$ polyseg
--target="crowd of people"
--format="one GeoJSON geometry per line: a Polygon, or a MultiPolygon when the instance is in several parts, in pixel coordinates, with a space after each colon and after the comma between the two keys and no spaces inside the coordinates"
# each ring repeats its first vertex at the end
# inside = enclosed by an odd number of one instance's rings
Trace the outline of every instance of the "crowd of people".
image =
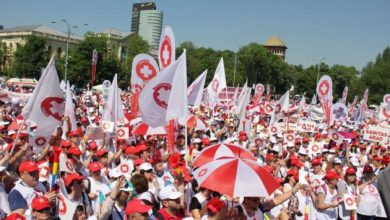
{"type": "MultiPolygon", "coordinates": [[[[102,105],[99,101],[99,95],[94,93],[87,100],[84,93],[77,95],[74,102],[76,106],[77,129],[69,130],[59,127],[54,131],[48,144],[38,151],[32,147],[30,141],[34,135],[34,127],[17,135],[18,129],[8,128],[23,109],[23,104],[15,105],[1,101],[0,110],[0,219],[108,219],[168,219],[173,220],[178,219],[249,219],[253,220],[270,219],[300,219],[304,220],[315,219],[323,220],[330,219],[388,219],[377,188],[377,175],[389,165],[388,147],[362,139],[362,133],[365,122],[354,128],[344,123],[337,127],[353,136],[338,143],[328,137],[328,129],[319,125],[315,131],[310,133],[298,130],[293,131],[295,141],[286,143],[285,136],[287,130],[274,133],[269,131],[269,115],[251,112],[248,118],[253,119],[249,130],[239,130],[239,119],[224,105],[218,105],[214,108],[203,106],[190,107],[190,112],[209,126],[205,129],[175,125],[174,146],[170,148],[166,135],[132,135],[129,114],[130,108],[127,94],[122,96],[127,119],[118,125],[129,129],[131,136],[127,139],[117,139],[115,135],[106,135],[102,140],[93,140],[86,132],[88,128],[101,126],[102,105]],[[200,152],[210,146],[223,143],[233,144],[246,149],[253,154],[259,164],[276,179],[279,187],[270,197],[241,197],[233,198],[200,186],[192,175],[194,170],[192,163],[200,152]],[[344,195],[350,195],[357,209],[348,208],[344,195]],[[320,143],[321,150],[314,153],[308,148],[314,143],[320,143]],[[59,166],[58,174],[52,172],[59,166]]],[[[310,118],[310,112],[303,112],[303,108],[296,110],[302,118],[310,118]]],[[[64,124],[69,123],[69,117],[63,117],[64,124]]]]}

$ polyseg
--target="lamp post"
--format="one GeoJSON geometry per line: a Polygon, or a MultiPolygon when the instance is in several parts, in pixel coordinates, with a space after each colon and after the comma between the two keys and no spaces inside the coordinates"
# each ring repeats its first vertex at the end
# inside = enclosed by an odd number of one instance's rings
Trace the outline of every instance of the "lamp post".
{"type": "MultiPolygon", "coordinates": [[[[67,28],[67,32],[66,47],[65,64],[65,73],[64,77],[65,83],[67,80],[67,71],[69,54],[69,43],[71,31],[72,28],[78,28],[78,26],[74,25],[73,25],[66,20],[64,19],[60,20],[60,21],[65,23],[67,28]]],[[[57,23],[56,21],[52,21],[51,23],[57,23]]],[[[89,24],[83,24],[86,26],[89,24]]]]}
{"type": "Polygon", "coordinates": [[[320,70],[322,61],[326,59],[327,58],[321,58],[318,64],[317,76],[316,85],[318,84],[320,70]]]}

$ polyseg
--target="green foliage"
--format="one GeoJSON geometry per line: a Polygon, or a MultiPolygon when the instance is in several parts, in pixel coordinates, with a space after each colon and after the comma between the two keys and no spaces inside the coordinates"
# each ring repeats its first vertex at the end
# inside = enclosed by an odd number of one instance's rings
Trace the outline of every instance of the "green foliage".
{"type": "MultiPolygon", "coordinates": [[[[369,103],[374,103],[378,104],[378,103],[382,102],[383,95],[388,94],[390,90],[390,47],[386,47],[382,53],[377,56],[375,62],[371,62],[367,64],[367,65],[363,70],[363,75],[361,80],[366,87],[369,88],[369,103]]],[[[362,92],[364,92],[364,88],[363,90],[362,92]]]]}
{"type": "Polygon", "coordinates": [[[25,45],[18,47],[14,55],[13,62],[11,66],[11,73],[19,77],[33,78],[40,79],[41,69],[45,67],[49,60],[48,51],[46,47],[46,38],[33,35],[29,35],[31,36],[27,36],[25,45]]]}

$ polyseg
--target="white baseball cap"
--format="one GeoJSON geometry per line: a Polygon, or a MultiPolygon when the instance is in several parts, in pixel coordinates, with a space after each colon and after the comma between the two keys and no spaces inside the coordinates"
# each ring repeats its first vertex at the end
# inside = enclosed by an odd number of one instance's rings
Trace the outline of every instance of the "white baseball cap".
{"type": "Polygon", "coordinates": [[[308,155],[307,149],[301,147],[298,152],[298,154],[304,155],[308,155]]]}
{"type": "Polygon", "coordinates": [[[350,163],[355,167],[359,167],[360,165],[358,158],[354,157],[353,156],[350,160],[350,163]]]}
{"type": "Polygon", "coordinates": [[[153,168],[151,164],[149,163],[145,163],[147,162],[143,163],[140,165],[140,170],[144,170],[145,171],[149,170],[153,170],[153,168]]]}
{"type": "Polygon", "coordinates": [[[115,169],[110,169],[109,174],[110,177],[117,178],[121,176],[122,174],[119,170],[118,168],[113,168],[115,169]]]}
{"type": "Polygon", "coordinates": [[[270,142],[273,143],[277,143],[276,138],[273,136],[270,137],[270,142]]]}
{"type": "Polygon", "coordinates": [[[174,186],[170,185],[167,186],[162,188],[159,194],[160,201],[161,200],[165,200],[170,199],[174,200],[180,198],[178,197],[182,196],[182,193],[178,191],[177,190],[174,186]]]}
{"type": "Polygon", "coordinates": [[[193,143],[201,143],[201,139],[197,138],[194,138],[193,141],[193,143]]]}

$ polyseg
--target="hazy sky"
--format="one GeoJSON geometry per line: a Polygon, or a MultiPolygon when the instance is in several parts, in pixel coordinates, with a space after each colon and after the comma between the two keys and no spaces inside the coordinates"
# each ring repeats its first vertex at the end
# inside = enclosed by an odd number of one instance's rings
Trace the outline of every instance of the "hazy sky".
{"type": "MultiPolygon", "coordinates": [[[[174,29],[177,45],[184,41],[192,41],[197,46],[210,47],[216,49],[227,49],[235,51],[241,47],[251,42],[264,43],[270,36],[275,35],[280,36],[288,48],[286,62],[293,64],[302,64],[306,66],[313,64],[324,57],[327,64],[339,64],[356,67],[360,69],[384,50],[386,46],[390,46],[390,0],[377,0],[373,1],[363,0],[329,0],[325,1],[307,0],[266,0],[157,0],[157,9],[164,12],[164,24],[169,25],[174,29]]],[[[66,32],[65,24],[52,24],[51,21],[65,19],[74,25],[89,24],[74,31],[81,36],[87,31],[101,31],[108,28],[116,28],[126,31],[130,31],[132,4],[140,1],[116,0],[53,0],[0,0],[0,24],[6,28],[16,26],[42,24],[66,32]]]]}

